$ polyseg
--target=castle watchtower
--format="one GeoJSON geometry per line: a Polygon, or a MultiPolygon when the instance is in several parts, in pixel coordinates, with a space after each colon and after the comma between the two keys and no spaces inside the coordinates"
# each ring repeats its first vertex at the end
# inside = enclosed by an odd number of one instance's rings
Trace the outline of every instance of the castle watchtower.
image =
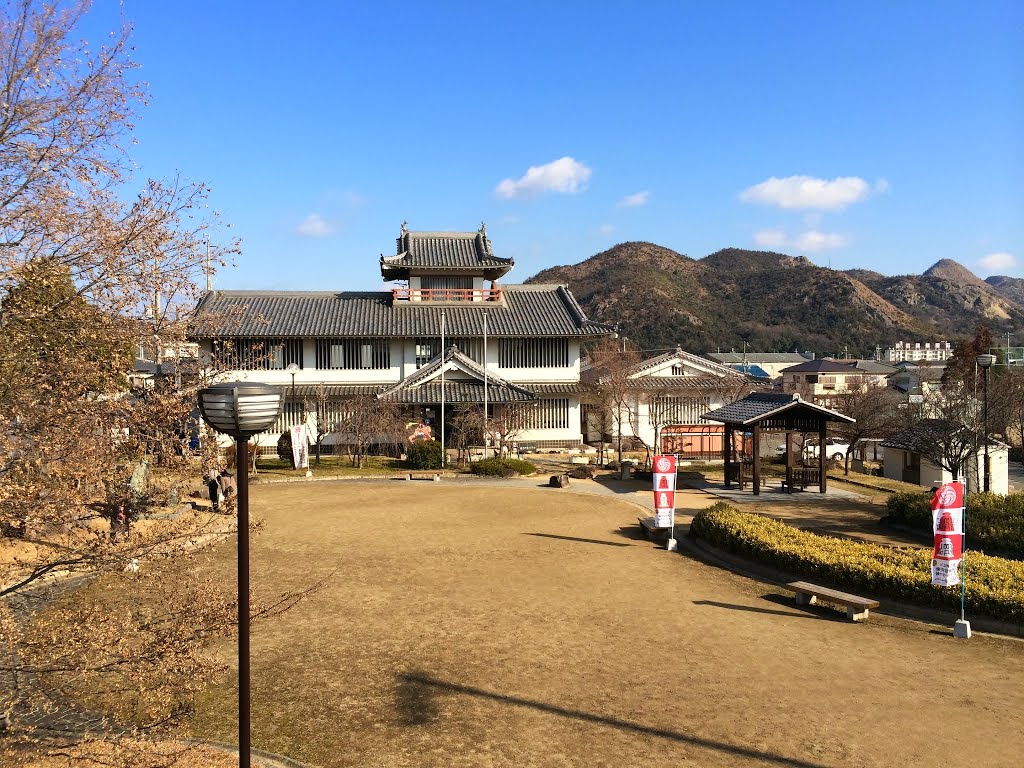
{"type": "Polygon", "coordinates": [[[405,303],[503,302],[502,291],[496,281],[514,267],[514,259],[495,257],[484,224],[475,232],[410,232],[404,222],[397,242],[397,251],[395,256],[380,256],[381,276],[386,280],[406,281],[406,285],[392,289],[393,300],[396,304],[405,303]]]}

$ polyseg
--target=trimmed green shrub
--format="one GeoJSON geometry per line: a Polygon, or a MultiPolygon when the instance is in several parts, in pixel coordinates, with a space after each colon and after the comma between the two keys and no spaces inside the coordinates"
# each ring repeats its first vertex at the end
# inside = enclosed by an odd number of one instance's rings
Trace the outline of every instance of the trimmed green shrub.
{"type": "Polygon", "coordinates": [[[529,475],[536,471],[536,466],[527,461],[518,459],[494,457],[477,461],[470,464],[471,473],[480,475],[509,477],[519,475],[529,475]]]}
{"type": "MultiPolygon", "coordinates": [[[[1024,493],[1015,493],[1004,496],[990,493],[977,493],[966,496],[966,522],[967,545],[969,549],[994,553],[1015,559],[1024,559],[1024,493]]],[[[888,501],[889,519],[924,535],[931,535],[932,527],[929,492],[913,492],[892,495],[888,501]]]]}
{"type": "MultiPolygon", "coordinates": [[[[695,515],[691,528],[695,535],[722,549],[830,586],[862,593],[872,597],[888,597],[905,602],[957,612],[959,608],[960,587],[933,587],[930,582],[931,549],[905,549],[822,536],[798,530],[778,521],[752,513],[742,512],[722,501],[695,515]]],[[[969,549],[966,554],[966,598],[969,612],[1020,625],[1024,623],[1024,563],[990,556],[969,549]]]]}
{"type": "Polygon", "coordinates": [[[292,448],[292,442],[290,432],[283,432],[279,438],[276,446],[278,458],[287,463],[294,468],[292,448]]]}
{"type": "Polygon", "coordinates": [[[406,463],[412,469],[442,469],[442,450],[440,442],[432,440],[413,442],[406,450],[406,463]]]}

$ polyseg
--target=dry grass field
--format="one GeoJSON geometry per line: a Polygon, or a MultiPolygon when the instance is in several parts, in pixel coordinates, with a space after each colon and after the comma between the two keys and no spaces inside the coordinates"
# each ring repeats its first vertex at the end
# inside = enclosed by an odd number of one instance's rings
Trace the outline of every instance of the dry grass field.
{"type": "MultiPolygon", "coordinates": [[[[656,547],[637,535],[637,507],[618,499],[535,487],[492,487],[466,482],[340,482],[254,486],[252,513],[265,524],[251,551],[256,594],[298,588],[333,572],[325,588],[284,616],[257,625],[253,640],[254,746],[322,766],[677,766],[683,761],[700,766],[936,766],[956,757],[973,766],[1016,766],[1024,752],[1024,642],[978,635],[966,642],[952,639],[947,628],[873,615],[868,624],[850,624],[838,610],[797,608],[781,591],[656,547]]],[[[233,680],[202,700],[194,733],[223,741],[235,740],[233,680]]],[[[233,540],[205,552],[203,566],[234,580],[233,540]]],[[[697,491],[680,494],[681,506],[702,506],[711,500],[697,491]]]]}

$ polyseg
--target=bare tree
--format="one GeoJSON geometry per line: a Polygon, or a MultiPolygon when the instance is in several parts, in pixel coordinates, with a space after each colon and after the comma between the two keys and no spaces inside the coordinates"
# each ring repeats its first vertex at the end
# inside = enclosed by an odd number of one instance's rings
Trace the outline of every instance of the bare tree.
{"type": "Polygon", "coordinates": [[[622,443],[624,427],[635,423],[638,406],[633,388],[630,386],[632,370],[641,362],[640,354],[635,350],[622,347],[614,340],[608,339],[598,344],[592,351],[589,358],[591,399],[611,414],[611,420],[617,442],[617,461],[622,462],[622,443]]]}
{"type": "MultiPolygon", "coordinates": [[[[173,733],[190,711],[194,694],[223,667],[203,644],[232,632],[232,590],[185,575],[163,580],[154,564],[162,558],[187,556],[191,540],[209,525],[204,517],[152,518],[126,536],[97,535],[96,524],[112,506],[130,505],[131,515],[148,516],[162,489],[141,490],[130,480],[143,459],[172,469],[188,466],[188,420],[205,373],[181,377],[185,311],[191,311],[205,263],[205,239],[217,220],[205,214],[206,188],[177,179],[144,181],[135,195],[126,187],[132,167],[124,148],[130,143],[133,119],[146,94],[132,79],[127,27],[115,32],[103,48],[90,47],[77,27],[90,4],[13,1],[0,6],[0,253],[0,515],[0,634],[4,642],[0,665],[0,763],[11,764],[35,752],[85,750],[86,730],[49,731],[44,741],[42,727],[87,690],[92,708],[91,735],[123,741],[106,765],[149,765],[159,756],[132,749],[126,735],[173,733]],[[130,384],[133,359],[141,345],[154,349],[163,370],[152,387],[130,384]],[[79,591],[62,601],[59,587],[100,576],[109,588],[79,591]],[[110,596],[133,596],[130,606],[110,596]]],[[[215,250],[218,265],[235,247],[215,250]]]]}
{"type": "Polygon", "coordinates": [[[379,399],[371,395],[361,395],[342,401],[340,419],[336,426],[336,432],[350,451],[352,465],[362,468],[365,464],[365,459],[373,445],[393,445],[403,442],[405,434],[404,422],[399,405],[390,401],[379,399]]]}
{"type": "Polygon", "coordinates": [[[893,389],[883,386],[868,386],[865,390],[838,394],[832,398],[831,407],[857,420],[853,423],[840,423],[833,429],[836,435],[846,440],[850,447],[846,453],[844,461],[844,474],[848,475],[851,455],[861,441],[874,438],[882,438],[890,436],[898,430],[900,422],[900,407],[902,398],[893,389]]]}
{"type": "Polygon", "coordinates": [[[471,445],[484,443],[483,437],[485,425],[482,408],[475,405],[462,405],[454,407],[452,415],[447,420],[449,432],[447,445],[457,450],[457,458],[461,461],[465,458],[467,448],[471,445]]]}
{"type": "Polygon", "coordinates": [[[319,383],[316,388],[313,397],[302,404],[305,412],[314,416],[313,436],[315,448],[315,466],[319,467],[321,463],[321,450],[323,440],[334,431],[334,426],[331,422],[330,407],[331,402],[329,398],[327,388],[323,383],[319,383]]]}

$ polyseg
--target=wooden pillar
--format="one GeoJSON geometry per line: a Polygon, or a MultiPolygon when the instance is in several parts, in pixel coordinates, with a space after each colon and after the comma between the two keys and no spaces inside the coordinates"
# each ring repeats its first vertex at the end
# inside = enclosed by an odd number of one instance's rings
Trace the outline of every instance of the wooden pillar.
{"type": "Polygon", "coordinates": [[[732,426],[726,423],[725,428],[723,444],[723,452],[725,475],[724,488],[731,488],[731,480],[732,462],[731,458],[732,430],[732,426]]]}
{"type": "Polygon", "coordinates": [[[760,437],[761,429],[759,425],[755,424],[753,428],[752,450],[753,456],[752,472],[753,492],[755,496],[760,494],[760,437]]]}
{"type": "Polygon", "coordinates": [[[792,493],[793,483],[793,464],[791,452],[792,450],[792,432],[788,429],[785,434],[785,456],[786,478],[786,489],[788,493],[792,493]]]}
{"type": "Polygon", "coordinates": [[[819,485],[819,492],[825,495],[827,488],[826,455],[827,451],[825,446],[827,421],[821,416],[819,423],[819,472],[820,476],[819,485]]]}

